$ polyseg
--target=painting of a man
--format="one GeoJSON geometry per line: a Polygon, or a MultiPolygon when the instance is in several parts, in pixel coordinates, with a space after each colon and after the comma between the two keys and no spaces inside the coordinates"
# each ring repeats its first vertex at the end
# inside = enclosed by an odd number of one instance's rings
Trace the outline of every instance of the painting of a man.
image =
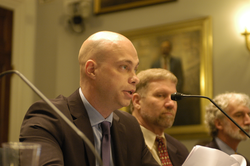
{"type": "Polygon", "coordinates": [[[171,54],[172,48],[172,44],[170,41],[166,40],[161,43],[161,48],[160,46],[161,52],[161,54],[157,60],[153,63],[151,67],[154,68],[164,68],[170,71],[178,78],[177,91],[183,93],[183,86],[184,80],[183,75],[182,62],[180,58],[172,56],[171,54]]]}

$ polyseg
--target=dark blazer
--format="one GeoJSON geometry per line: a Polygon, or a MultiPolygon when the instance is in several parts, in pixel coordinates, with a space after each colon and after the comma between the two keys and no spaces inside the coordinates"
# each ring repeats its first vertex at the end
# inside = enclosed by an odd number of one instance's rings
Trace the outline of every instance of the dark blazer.
{"type": "Polygon", "coordinates": [[[189,153],[188,149],[180,142],[174,138],[169,135],[165,133],[165,135],[167,142],[167,148],[171,162],[172,162],[173,166],[181,166],[183,164],[189,153]]]}
{"type": "MultiPolygon", "coordinates": [[[[180,59],[176,57],[171,57],[170,60],[170,65],[171,63],[170,67],[169,71],[170,71],[176,76],[178,80],[177,89],[178,92],[183,92],[184,79],[182,63],[181,59],[180,59]]],[[[160,58],[158,59],[152,64],[151,68],[162,68],[161,64],[161,60],[160,58]]]]}
{"type": "MultiPolygon", "coordinates": [[[[216,149],[221,150],[215,140],[214,138],[213,140],[204,146],[214,148],[216,149]]],[[[248,166],[250,166],[250,162],[249,161],[246,157],[242,156],[246,159],[247,165],[248,166]]]]}
{"type": "MultiPolygon", "coordinates": [[[[40,161],[40,165],[55,165],[78,166],[95,166],[95,158],[92,152],[85,142],[47,105],[42,100],[33,104],[29,109],[25,116],[21,129],[19,141],[24,142],[33,142],[40,143],[42,146],[40,161]]],[[[116,166],[159,166],[152,156],[145,143],[141,130],[137,121],[132,115],[123,111],[115,110],[113,116],[113,121],[111,129],[113,159],[116,166]]],[[[93,132],[88,115],[79,94],[79,90],[76,90],[70,97],[59,96],[55,99],[51,100],[59,110],[83,132],[90,141],[94,144],[94,137],[93,132]]]]}

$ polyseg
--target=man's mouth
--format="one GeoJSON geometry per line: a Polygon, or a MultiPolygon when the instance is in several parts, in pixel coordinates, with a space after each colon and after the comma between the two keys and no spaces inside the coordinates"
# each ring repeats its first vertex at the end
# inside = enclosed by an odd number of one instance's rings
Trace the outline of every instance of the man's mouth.
{"type": "Polygon", "coordinates": [[[134,90],[127,90],[129,91],[124,91],[126,92],[130,95],[134,95],[132,94],[136,91],[134,90]]]}

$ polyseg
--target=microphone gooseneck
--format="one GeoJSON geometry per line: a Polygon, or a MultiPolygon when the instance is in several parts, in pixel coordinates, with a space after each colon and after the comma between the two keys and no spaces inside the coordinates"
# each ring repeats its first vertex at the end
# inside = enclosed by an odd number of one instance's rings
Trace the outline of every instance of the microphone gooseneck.
{"type": "Polygon", "coordinates": [[[4,76],[5,75],[9,74],[13,74],[13,73],[18,75],[32,90],[48,104],[63,120],[79,135],[89,147],[97,159],[98,163],[101,165],[103,165],[102,161],[99,155],[95,149],[95,148],[86,136],[70,121],[55,105],[44,95],[23,75],[18,71],[16,70],[10,70],[0,73],[0,78],[4,76]]]}
{"type": "Polygon", "coordinates": [[[228,118],[246,135],[250,138],[250,135],[237,123],[224,111],[211,99],[209,97],[198,95],[188,95],[180,93],[179,93],[175,92],[177,93],[171,94],[171,100],[173,100],[177,101],[182,99],[183,98],[191,97],[196,98],[204,98],[209,100],[228,118]]]}

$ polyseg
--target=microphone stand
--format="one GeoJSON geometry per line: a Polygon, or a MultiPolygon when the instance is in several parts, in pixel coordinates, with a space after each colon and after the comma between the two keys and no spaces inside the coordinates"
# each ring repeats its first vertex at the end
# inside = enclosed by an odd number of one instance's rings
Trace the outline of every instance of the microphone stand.
{"type": "Polygon", "coordinates": [[[174,100],[179,100],[183,97],[187,97],[185,98],[189,97],[204,98],[210,100],[210,102],[212,102],[221,112],[235,124],[242,132],[250,138],[250,135],[236,122],[224,111],[211,99],[209,97],[198,95],[188,95],[179,93],[175,93],[171,95],[171,99],[174,100]],[[176,95],[176,97],[173,97],[172,99],[172,95],[176,95]]]}
{"type": "Polygon", "coordinates": [[[5,75],[15,73],[13,74],[17,74],[32,90],[39,96],[55,111],[70,127],[84,140],[91,150],[97,159],[98,163],[102,166],[103,164],[101,158],[97,152],[96,151],[94,147],[87,137],[68,119],[51,101],[44,95],[23,75],[18,71],[16,70],[10,70],[0,73],[0,78],[5,75]]]}

